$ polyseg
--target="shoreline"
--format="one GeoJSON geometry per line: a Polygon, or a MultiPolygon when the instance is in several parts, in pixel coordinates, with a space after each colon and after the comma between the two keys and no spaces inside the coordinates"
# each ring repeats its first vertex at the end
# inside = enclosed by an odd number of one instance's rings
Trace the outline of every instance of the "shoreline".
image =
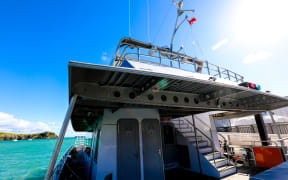
{"type": "Polygon", "coordinates": [[[55,134],[55,133],[47,131],[45,132],[40,133],[26,134],[22,134],[10,133],[0,132],[0,141],[15,141],[26,140],[43,139],[55,139],[59,137],[55,134]]]}

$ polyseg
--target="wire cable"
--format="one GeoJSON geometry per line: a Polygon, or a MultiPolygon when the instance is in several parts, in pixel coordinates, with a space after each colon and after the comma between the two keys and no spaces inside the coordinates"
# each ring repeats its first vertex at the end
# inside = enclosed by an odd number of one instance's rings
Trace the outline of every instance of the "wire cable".
{"type": "Polygon", "coordinates": [[[168,14],[169,13],[171,8],[173,4],[174,3],[171,3],[167,11],[166,12],[165,16],[163,17],[160,25],[157,30],[156,35],[153,40],[152,43],[153,45],[155,41],[158,36],[159,33],[161,28],[162,28],[163,25],[167,18],[168,14]]]}
{"type": "Polygon", "coordinates": [[[130,12],[131,8],[130,7],[130,0],[129,1],[129,36],[131,39],[131,25],[130,12]]]}
{"type": "Polygon", "coordinates": [[[150,42],[150,13],[149,4],[149,0],[146,0],[147,4],[147,30],[148,42],[150,42]]]}

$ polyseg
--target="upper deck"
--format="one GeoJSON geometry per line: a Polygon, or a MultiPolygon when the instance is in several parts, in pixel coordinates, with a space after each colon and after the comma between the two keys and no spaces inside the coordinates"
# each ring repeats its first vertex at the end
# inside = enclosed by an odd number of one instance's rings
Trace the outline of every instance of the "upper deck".
{"type": "Polygon", "coordinates": [[[174,68],[196,73],[209,75],[207,76],[211,77],[220,78],[228,80],[233,82],[240,83],[244,81],[244,77],[243,76],[232,71],[217,65],[210,63],[207,61],[203,61],[197,58],[186,55],[179,52],[170,51],[170,49],[156,46],[128,38],[122,38],[117,48],[116,52],[114,56],[113,66],[119,67],[126,66],[125,62],[126,60],[131,61],[142,63],[142,65],[149,64],[158,66],[174,68]]]}
{"type": "Polygon", "coordinates": [[[83,63],[73,62],[69,62],[69,98],[76,94],[81,98],[77,99],[75,109],[72,114],[72,124],[75,130],[82,131],[90,131],[92,126],[98,118],[102,116],[105,109],[111,109],[114,111],[120,108],[143,108],[158,109],[161,117],[181,117],[198,113],[216,110],[224,111],[257,113],[286,106],[288,105],[288,99],[284,97],[279,96],[249,88],[237,85],[243,81],[243,77],[226,69],[223,72],[219,66],[215,66],[218,73],[212,75],[210,66],[206,61],[206,66],[200,67],[201,63],[195,59],[187,60],[188,56],[174,53],[155,47],[160,55],[158,59],[150,55],[144,56],[143,53],[136,53],[128,52],[128,48],[139,52],[141,48],[148,53],[152,54],[149,49],[150,45],[144,44],[140,42],[132,40],[134,45],[131,45],[130,39],[123,39],[117,49],[114,59],[113,66],[107,66],[83,63]],[[189,68],[189,65],[196,68],[196,72],[186,71],[181,68],[189,68]],[[210,74],[202,73],[205,71],[210,72],[210,74]],[[224,74],[229,75],[225,79],[224,74]],[[120,48],[125,48],[123,49],[120,54],[120,48]],[[178,68],[173,66],[178,64],[178,68]],[[132,56],[136,55],[136,59],[132,56]]]}

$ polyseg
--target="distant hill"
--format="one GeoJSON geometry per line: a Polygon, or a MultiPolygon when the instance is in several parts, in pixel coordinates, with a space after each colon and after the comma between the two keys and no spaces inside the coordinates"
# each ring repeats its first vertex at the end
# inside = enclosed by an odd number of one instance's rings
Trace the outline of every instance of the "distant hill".
{"type": "Polygon", "coordinates": [[[47,131],[46,132],[30,134],[24,134],[8,133],[0,132],[0,141],[4,141],[15,140],[17,136],[17,140],[21,140],[34,139],[53,139],[58,137],[55,133],[47,131]]]}

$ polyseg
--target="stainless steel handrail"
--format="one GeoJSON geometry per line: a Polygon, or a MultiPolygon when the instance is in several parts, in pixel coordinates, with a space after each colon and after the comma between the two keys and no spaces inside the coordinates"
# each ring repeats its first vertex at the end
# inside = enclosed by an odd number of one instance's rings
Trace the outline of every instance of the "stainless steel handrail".
{"type": "Polygon", "coordinates": [[[178,65],[178,68],[181,69],[181,64],[189,64],[193,66],[195,71],[199,73],[203,73],[202,70],[206,70],[208,75],[226,79],[232,80],[236,82],[243,82],[244,77],[234,72],[220,66],[210,63],[207,61],[203,61],[178,52],[170,51],[164,48],[153,46],[153,45],[134,40],[125,38],[120,41],[117,47],[114,57],[113,66],[120,66],[123,61],[130,56],[138,56],[135,59],[130,57],[132,61],[133,60],[137,59],[137,61],[142,61],[141,57],[147,57],[155,59],[159,61],[158,63],[151,61],[149,61],[159,65],[164,65],[162,60],[166,60],[170,62],[170,67],[173,67],[173,63],[171,62],[176,62],[178,65]],[[135,49],[138,51],[135,53],[129,53],[129,49],[135,49]],[[145,50],[146,54],[141,54],[140,50],[145,50]],[[158,52],[158,56],[153,56],[154,52],[158,52]],[[200,68],[200,71],[195,70],[198,68],[200,68]],[[216,74],[212,74],[212,72],[216,72],[216,74]],[[197,64],[197,68],[196,67],[197,64]]]}
{"type": "MultiPolygon", "coordinates": [[[[229,143],[225,137],[226,136],[224,136],[220,133],[218,133],[216,134],[224,139],[224,144],[226,140],[227,153],[226,151],[227,155],[227,165],[231,164],[230,163],[230,156],[231,158],[233,154],[229,152],[231,151],[230,150],[229,143]]],[[[233,164],[235,168],[237,163],[236,161],[236,164],[233,164]]]]}
{"type": "MultiPolygon", "coordinates": [[[[195,126],[188,120],[184,118],[184,120],[192,127],[190,128],[194,127],[195,130],[198,131],[209,140],[212,147],[213,155],[214,166],[215,164],[216,166],[215,155],[215,148],[214,143],[210,137],[208,136],[202,131],[195,126]]],[[[196,145],[198,145],[198,141],[196,136],[195,138],[196,142],[196,145]]],[[[196,150],[199,152],[199,149],[196,150]]],[[[193,121],[194,119],[192,115],[193,121]]]]}

